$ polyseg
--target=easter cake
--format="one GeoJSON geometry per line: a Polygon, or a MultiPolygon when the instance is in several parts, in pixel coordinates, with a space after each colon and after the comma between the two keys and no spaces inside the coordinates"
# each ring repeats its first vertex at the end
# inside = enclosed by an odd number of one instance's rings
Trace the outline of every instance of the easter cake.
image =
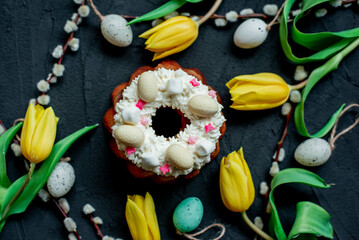
{"type": "MultiPolygon", "coordinates": [[[[113,107],[108,110],[104,117],[104,125],[112,135],[110,143],[111,150],[121,159],[125,159],[128,170],[135,178],[150,178],[159,183],[170,182],[181,176],[191,178],[198,174],[202,167],[216,157],[219,152],[219,140],[223,135],[226,129],[220,97],[212,87],[208,86],[202,73],[192,68],[184,69],[176,62],[167,60],[154,67],[145,66],[138,69],[131,75],[130,80],[117,86],[112,93],[112,99],[113,107]],[[178,132],[169,136],[163,136],[166,134],[160,134],[154,129],[156,113],[164,109],[169,109],[169,111],[176,111],[180,119],[180,128],[178,132]]],[[[170,124],[169,112],[162,116],[162,120],[170,124]]]]}

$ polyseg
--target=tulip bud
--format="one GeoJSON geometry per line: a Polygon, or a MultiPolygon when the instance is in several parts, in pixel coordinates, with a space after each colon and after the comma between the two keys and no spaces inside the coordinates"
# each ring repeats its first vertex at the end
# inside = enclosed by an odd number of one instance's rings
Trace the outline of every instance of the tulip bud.
{"type": "Polygon", "coordinates": [[[253,183],[250,171],[246,162],[243,155],[242,147],[238,152],[234,152],[230,153],[227,157],[223,157],[220,167],[220,187],[221,197],[224,204],[228,209],[234,212],[244,212],[250,207],[254,200],[255,192],[253,183]]]}
{"type": "Polygon", "coordinates": [[[126,213],[125,211],[126,218],[130,231],[133,240],[145,240],[149,239],[156,240],[160,240],[160,234],[153,199],[149,193],[146,193],[145,199],[143,196],[139,195],[128,196],[126,207],[126,213]]]}
{"type": "Polygon", "coordinates": [[[48,157],[52,150],[53,145],[55,140],[58,119],[55,115],[53,109],[50,107],[45,110],[42,106],[38,105],[29,104],[22,129],[21,136],[21,150],[24,156],[32,163],[38,163],[44,160],[48,157]]]}
{"type": "Polygon", "coordinates": [[[244,75],[238,76],[229,81],[226,85],[229,89],[233,103],[230,107],[239,110],[260,110],[273,108],[281,105],[285,103],[289,97],[290,91],[290,86],[279,76],[275,74],[271,73],[257,73],[259,74],[248,75],[244,75]]]}
{"type": "Polygon", "coordinates": [[[155,53],[153,59],[154,60],[160,59],[179,52],[189,47],[196,39],[198,35],[198,24],[194,21],[187,17],[183,16],[177,16],[169,19],[160,24],[155,27],[150,29],[139,36],[139,37],[143,38],[148,39],[145,43],[147,49],[155,53]]]}

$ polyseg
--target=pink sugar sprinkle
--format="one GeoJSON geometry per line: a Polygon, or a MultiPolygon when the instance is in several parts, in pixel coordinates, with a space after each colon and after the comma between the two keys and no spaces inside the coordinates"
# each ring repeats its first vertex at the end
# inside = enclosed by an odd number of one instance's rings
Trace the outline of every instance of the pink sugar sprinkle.
{"type": "Polygon", "coordinates": [[[195,80],[197,79],[193,79],[189,82],[191,83],[193,87],[199,86],[201,84],[195,80]]]}
{"type": "Polygon", "coordinates": [[[141,111],[143,108],[143,107],[146,103],[146,102],[140,99],[139,100],[136,105],[136,107],[138,107],[141,111]]]}
{"type": "Polygon", "coordinates": [[[167,174],[165,173],[170,172],[169,165],[167,164],[163,165],[165,166],[160,167],[160,171],[164,174],[167,174]]]}
{"type": "Polygon", "coordinates": [[[217,97],[216,96],[216,91],[212,90],[211,89],[208,93],[209,96],[213,98],[217,97]]]}
{"type": "Polygon", "coordinates": [[[134,153],[135,153],[136,149],[132,147],[126,147],[125,151],[126,151],[128,155],[130,155],[134,153]]]}
{"type": "Polygon", "coordinates": [[[191,145],[195,144],[197,140],[196,137],[192,136],[191,135],[188,139],[187,143],[191,145]]]}
{"type": "Polygon", "coordinates": [[[210,122],[209,124],[205,126],[205,129],[206,133],[207,133],[215,129],[210,122]]]}
{"type": "Polygon", "coordinates": [[[148,123],[149,122],[147,118],[145,117],[141,117],[140,123],[144,126],[146,126],[148,123]]]}

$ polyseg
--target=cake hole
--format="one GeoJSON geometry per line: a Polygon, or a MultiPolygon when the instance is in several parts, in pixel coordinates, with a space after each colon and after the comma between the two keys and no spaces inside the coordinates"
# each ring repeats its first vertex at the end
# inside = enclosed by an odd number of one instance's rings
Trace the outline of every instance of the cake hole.
{"type": "MultiPolygon", "coordinates": [[[[152,127],[157,135],[159,136],[163,136],[167,138],[172,137],[179,133],[182,127],[182,117],[178,111],[174,109],[167,107],[162,107],[158,109],[157,108],[156,114],[152,119],[152,127]]],[[[189,123],[189,121],[187,118],[183,118],[188,121],[186,122],[189,123]]]]}

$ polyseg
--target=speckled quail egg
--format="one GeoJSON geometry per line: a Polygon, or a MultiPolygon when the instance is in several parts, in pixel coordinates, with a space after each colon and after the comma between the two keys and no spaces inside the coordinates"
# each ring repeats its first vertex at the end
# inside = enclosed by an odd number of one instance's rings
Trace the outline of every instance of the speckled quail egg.
{"type": "Polygon", "coordinates": [[[75,180],[75,172],[73,167],[67,162],[59,162],[55,167],[49,178],[47,182],[47,187],[49,191],[50,194],[54,197],[58,198],[63,196],[69,192],[74,184],[75,180]]]}
{"type": "Polygon", "coordinates": [[[297,162],[305,166],[319,166],[323,164],[330,158],[331,154],[331,149],[329,144],[326,140],[319,138],[311,138],[301,143],[297,148],[294,154],[294,156],[297,162]]]}
{"type": "Polygon", "coordinates": [[[236,46],[241,47],[239,48],[247,49],[254,48],[262,44],[265,40],[267,38],[268,32],[266,29],[267,25],[263,20],[255,18],[252,18],[247,20],[240,24],[235,32],[233,40],[236,46]]]}
{"type": "Polygon", "coordinates": [[[126,26],[128,22],[124,18],[119,15],[113,14],[109,14],[111,15],[107,15],[102,19],[101,26],[101,31],[104,38],[112,44],[116,46],[122,47],[126,47],[130,45],[132,43],[133,35],[132,30],[130,26],[126,26]]]}

